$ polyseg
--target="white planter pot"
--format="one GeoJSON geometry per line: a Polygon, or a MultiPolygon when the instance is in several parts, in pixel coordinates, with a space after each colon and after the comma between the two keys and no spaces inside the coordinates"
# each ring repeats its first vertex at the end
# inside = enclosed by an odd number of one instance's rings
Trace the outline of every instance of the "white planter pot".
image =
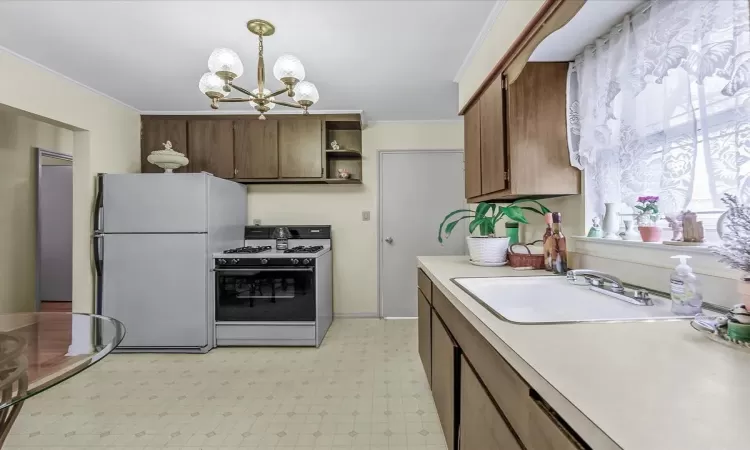
{"type": "Polygon", "coordinates": [[[504,263],[507,259],[507,254],[509,243],[509,238],[505,237],[467,237],[467,243],[471,260],[483,263],[504,263]]]}

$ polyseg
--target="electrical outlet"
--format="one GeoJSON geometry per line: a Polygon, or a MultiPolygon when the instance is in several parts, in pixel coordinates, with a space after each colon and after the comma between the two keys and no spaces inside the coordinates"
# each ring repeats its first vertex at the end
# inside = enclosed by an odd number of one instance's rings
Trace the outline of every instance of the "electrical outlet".
{"type": "Polygon", "coordinates": [[[362,221],[369,221],[370,219],[370,211],[362,211],[362,221]]]}
{"type": "Polygon", "coordinates": [[[253,225],[257,226],[261,225],[261,220],[259,219],[254,219],[253,221],[253,225]]]}

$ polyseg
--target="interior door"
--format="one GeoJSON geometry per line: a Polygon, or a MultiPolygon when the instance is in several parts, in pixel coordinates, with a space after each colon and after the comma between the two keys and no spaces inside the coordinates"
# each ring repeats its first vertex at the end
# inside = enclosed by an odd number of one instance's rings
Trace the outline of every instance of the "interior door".
{"type": "Polygon", "coordinates": [[[199,348],[207,345],[208,322],[207,309],[208,285],[207,234],[105,234],[103,238],[103,261],[102,314],[120,320],[125,325],[126,335],[120,346],[146,348],[183,347],[199,348]]]}
{"type": "Polygon", "coordinates": [[[456,227],[451,238],[445,239],[442,246],[438,241],[438,227],[446,215],[453,210],[465,208],[464,191],[463,151],[424,151],[384,152],[380,153],[380,198],[381,216],[380,220],[381,256],[380,277],[381,311],[382,317],[417,317],[417,295],[414,287],[417,283],[415,265],[417,256],[446,255],[464,255],[466,228],[463,223],[456,227]]]}
{"type": "Polygon", "coordinates": [[[235,122],[235,129],[234,152],[236,174],[235,178],[244,179],[274,179],[279,177],[278,138],[278,122],[274,120],[243,120],[235,122]]]}
{"type": "Polygon", "coordinates": [[[322,178],[322,129],[323,123],[321,119],[315,118],[296,118],[279,121],[279,141],[280,177],[285,178],[322,178]]]}
{"type": "Polygon", "coordinates": [[[234,165],[233,122],[229,120],[189,120],[188,125],[189,159],[188,172],[208,172],[218,177],[229,179],[234,178],[234,165]]]}

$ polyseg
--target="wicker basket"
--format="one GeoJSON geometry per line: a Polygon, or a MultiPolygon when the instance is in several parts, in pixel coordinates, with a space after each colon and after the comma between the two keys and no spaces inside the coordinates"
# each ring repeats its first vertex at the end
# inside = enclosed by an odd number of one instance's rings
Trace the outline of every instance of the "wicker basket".
{"type": "Polygon", "coordinates": [[[545,267],[544,254],[531,254],[531,250],[527,246],[542,242],[540,239],[529,244],[513,244],[508,250],[509,263],[511,267],[530,267],[534,269],[544,269],[545,267]],[[526,249],[527,254],[519,253],[514,252],[513,248],[519,246],[526,249]]]}

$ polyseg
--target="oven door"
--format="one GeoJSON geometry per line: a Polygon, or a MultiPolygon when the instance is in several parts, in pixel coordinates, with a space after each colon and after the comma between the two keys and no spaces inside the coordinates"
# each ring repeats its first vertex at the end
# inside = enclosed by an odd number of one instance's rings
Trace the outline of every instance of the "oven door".
{"type": "Polygon", "coordinates": [[[315,267],[294,267],[222,268],[215,268],[216,278],[216,321],[271,322],[292,322],[315,321],[315,267]]]}

